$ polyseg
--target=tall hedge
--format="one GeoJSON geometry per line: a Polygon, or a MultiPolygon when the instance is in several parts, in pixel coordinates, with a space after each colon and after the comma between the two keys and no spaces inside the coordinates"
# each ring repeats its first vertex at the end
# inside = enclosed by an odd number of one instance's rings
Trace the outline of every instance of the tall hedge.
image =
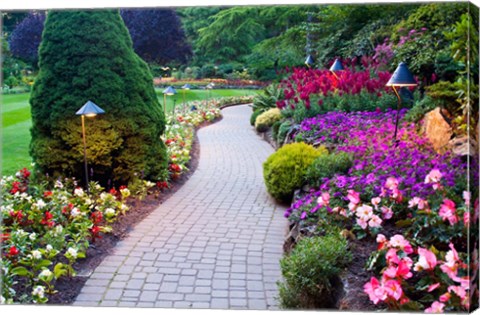
{"type": "Polygon", "coordinates": [[[74,176],[79,179],[84,179],[83,156],[83,147],[80,117],[75,114],[89,99],[105,110],[105,114],[85,119],[89,170],[94,175],[89,179],[104,182],[112,181],[119,184],[128,182],[136,174],[152,180],[159,178],[167,168],[166,148],[160,138],[165,129],[165,119],[162,108],[157,99],[153,86],[151,73],[146,63],[134,53],[130,36],[117,10],[105,10],[101,11],[54,11],[48,12],[41,44],[39,50],[39,74],[33,87],[30,100],[33,125],[31,131],[32,136],[30,151],[38,170],[51,176],[74,176]]]}

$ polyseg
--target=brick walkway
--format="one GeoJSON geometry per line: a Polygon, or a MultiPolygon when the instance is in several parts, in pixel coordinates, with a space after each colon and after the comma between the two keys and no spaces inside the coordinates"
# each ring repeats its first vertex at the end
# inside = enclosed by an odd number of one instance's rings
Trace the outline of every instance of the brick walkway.
{"type": "Polygon", "coordinates": [[[286,221],[283,217],[284,208],[274,203],[265,190],[262,173],[262,163],[273,151],[269,144],[259,138],[248,123],[251,110],[248,106],[237,106],[224,109],[222,121],[199,130],[200,150],[200,160],[197,170],[181,189],[136,226],[128,236],[116,246],[114,252],[103,261],[90,276],[74,304],[80,306],[108,306],[186,308],[257,309],[276,309],[276,282],[281,276],[279,265],[286,226],[286,221]]]}

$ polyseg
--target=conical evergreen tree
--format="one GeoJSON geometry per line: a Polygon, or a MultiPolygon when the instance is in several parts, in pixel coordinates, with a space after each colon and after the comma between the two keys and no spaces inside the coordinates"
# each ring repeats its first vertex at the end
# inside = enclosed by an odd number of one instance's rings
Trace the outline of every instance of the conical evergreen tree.
{"type": "Polygon", "coordinates": [[[30,100],[33,124],[30,151],[38,170],[51,176],[74,176],[79,179],[83,179],[83,147],[80,117],[75,114],[89,99],[105,110],[106,114],[85,119],[89,169],[94,171],[91,179],[105,183],[110,179],[118,184],[127,182],[133,178],[134,174],[153,180],[160,178],[167,168],[167,158],[166,149],[160,137],[165,127],[165,119],[153,87],[152,76],[146,63],[134,53],[130,36],[117,10],[104,10],[100,11],[52,11],[48,13],[42,40],[39,50],[39,74],[33,88],[30,100]]]}

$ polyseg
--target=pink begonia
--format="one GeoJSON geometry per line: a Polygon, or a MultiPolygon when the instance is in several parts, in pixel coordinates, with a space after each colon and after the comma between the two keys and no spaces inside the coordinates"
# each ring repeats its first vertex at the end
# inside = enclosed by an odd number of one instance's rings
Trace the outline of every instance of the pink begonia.
{"type": "Polygon", "coordinates": [[[467,294],[465,289],[463,287],[459,286],[449,286],[448,288],[448,292],[451,293],[453,292],[454,293],[462,299],[466,297],[467,294]]]}
{"type": "Polygon", "coordinates": [[[366,221],[370,219],[372,217],[373,213],[373,208],[369,206],[365,205],[361,205],[363,206],[358,207],[356,211],[356,216],[366,221]]]}
{"type": "Polygon", "coordinates": [[[467,206],[470,206],[471,200],[471,193],[468,191],[463,191],[463,198],[465,202],[466,207],[467,206]]]}
{"type": "Polygon", "coordinates": [[[400,259],[397,254],[397,249],[391,248],[387,251],[386,255],[386,259],[388,264],[394,263],[397,264],[400,262],[400,259]]]}
{"type": "Polygon", "coordinates": [[[371,228],[377,228],[381,226],[382,222],[381,218],[376,215],[372,215],[369,222],[368,223],[371,228]]]}
{"type": "Polygon", "coordinates": [[[371,199],[371,203],[374,205],[375,209],[378,209],[378,206],[381,201],[381,198],[380,197],[376,197],[371,199]]]}
{"type": "Polygon", "coordinates": [[[418,197],[415,197],[410,200],[409,200],[408,204],[408,208],[411,208],[415,206],[418,206],[418,209],[422,210],[424,209],[428,206],[428,202],[427,201],[423,199],[418,197]]]}
{"type": "Polygon", "coordinates": [[[361,218],[357,218],[356,221],[356,222],[362,229],[366,229],[367,227],[367,221],[365,219],[361,218]]]}
{"type": "Polygon", "coordinates": [[[440,283],[436,282],[438,283],[435,283],[429,286],[427,290],[429,292],[431,292],[438,288],[440,285],[440,283]]]}
{"type": "Polygon", "coordinates": [[[451,294],[447,292],[447,293],[442,294],[439,298],[439,301],[442,302],[449,302],[447,301],[451,298],[451,294]]]}
{"type": "Polygon", "coordinates": [[[401,285],[395,280],[389,280],[385,282],[384,286],[388,296],[389,296],[398,301],[401,297],[403,293],[401,285]]]}
{"type": "Polygon", "coordinates": [[[390,240],[390,244],[392,247],[396,247],[402,249],[406,254],[410,254],[413,253],[413,249],[411,245],[402,235],[398,234],[395,234],[390,240]]]}
{"type": "Polygon", "coordinates": [[[436,301],[432,303],[431,307],[425,309],[425,313],[443,313],[443,310],[445,306],[446,305],[437,301],[436,301]]]}
{"type": "Polygon", "coordinates": [[[383,243],[387,242],[387,240],[385,236],[386,235],[380,234],[378,234],[376,238],[376,242],[379,243],[383,243]]]}
{"type": "Polygon", "coordinates": [[[442,219],[443,221],[448,220],[451,226],[458,222],[458,218],[455,212],[456,212],[455,203],[452,201],[448,199],[444,199],[439,211],[439,215],[442,219]]]}
{"type": "Polygon", "coordinates": [[[330,205],[329,204],[330,198],[330,194],[327,192],[323,192],[321,196],[317,199],[318,205],[321,207],[330,205]]]}
{"type": "Polygon", "coordinates": [[[364,292],[368,294],[370,299],[374,304],[378,304],[379,301],[383,301],[387,299],[387,295],[386,291],[384,287],[380,285],[379,281],[374,277],[372,277],[371,280],[364,285],[364,292]]]}
{"type": "Polygon", "coordinates": [[[391,208],[384,206],[383,205],[381,209],[383,217],[386,220],[391,219],[393,216],[393,210],[392,212],[391,208]]]}
{"type": "Polygon", "coordinates": [[[452,243],[450,243],[449,246],[452,249],[446,253],[445,260],[447,261],[440,266],[441,270],[445,273],[452,279],[453,279],[457,278],[457,274],[458,266],[457,262],[459,262],[459,259],[458,254],[454,247],[452,243]]]}
{"type": "Polygon", "coordinates": [[[388,177],[385,184],[385,187],[391,190],[393,190],[397,188],[399,183],[397,179],[393,177],[388,177]]]}
{"type": "Polygon", "coordinates": [[[360,195],[359,193],[354,191],[355,190],[348,190],[348,194],[347,197],[351,204],[357,205],[360,201],[360,195]]]}
{"type": "Polygon", "coordinates": [[[429,270],[433,270],[437,264],[437,259],[434,253],[424,248],[419,247],[421,248],[418,248],[419,259],[417,263],[415,264],[414,269],[416,271],[429,270]]]}
{"type": "Polygon", "coordinates": [[[434,190],[437,190],[440,186],[439,182],[443,176],[441,172],[437,169],[433,169],[426,177],[425,179],[425,183],[432,183],[433,185],[434,190]]]}

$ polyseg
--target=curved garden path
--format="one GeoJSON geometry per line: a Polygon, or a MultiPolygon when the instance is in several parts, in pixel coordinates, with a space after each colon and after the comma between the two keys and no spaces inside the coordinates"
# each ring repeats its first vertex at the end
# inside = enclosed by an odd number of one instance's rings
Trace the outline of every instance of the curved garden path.
{"type": "Polygon", "coordinates": [[[200,158],[198,168],[189,180],[173,195],[134,228],[125,239],[118,243],[113,252],[93,272],[73,304],[80,306],[101,306],[248,309],[276,309],[277,282],[281,276],[279,264],[287,221],[283,217],[283,208],[275,203],[267,193],[263,182],[262,163],[274,151],[269,144],[258,137],[249,124],[250,107],[244,105],[223,109],[223,120],[198,131],[200,146],[200,158]]]}

